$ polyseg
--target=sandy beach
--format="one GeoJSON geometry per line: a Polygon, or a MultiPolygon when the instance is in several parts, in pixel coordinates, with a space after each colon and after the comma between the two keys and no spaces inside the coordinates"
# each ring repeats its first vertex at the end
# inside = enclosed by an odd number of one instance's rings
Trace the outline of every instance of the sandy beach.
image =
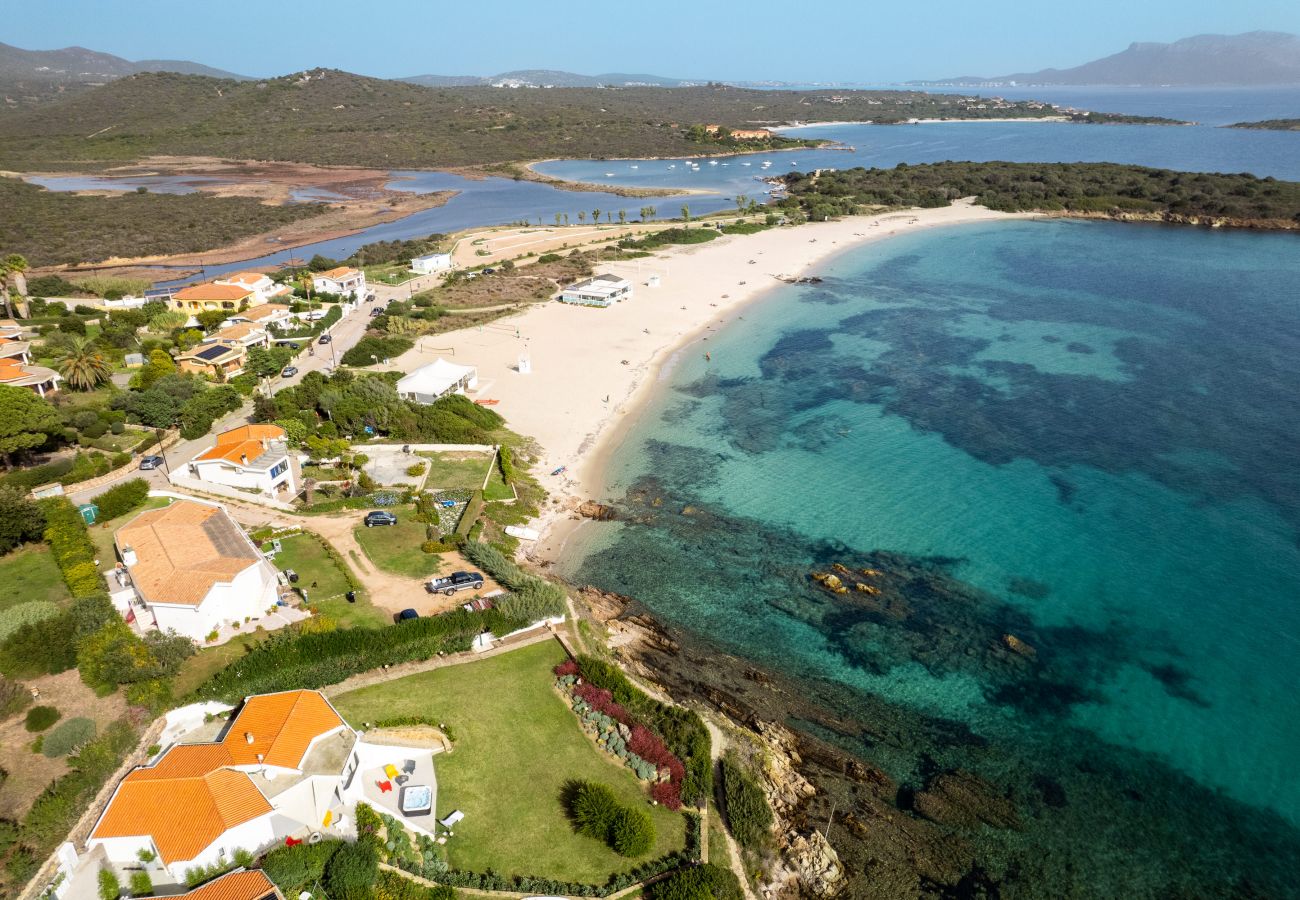
{"type": "Polygon", "coordinates": [[[681,246],[641,260],[602,264],[598,270],[621,274],[634,282],[634,297],[606,309],[577,307],[556,302],[535,306],[522,315],[475,328],[424,337],[408,352],[385,368],[408,372],[439,357],[478,368],[479,387],[472,397],[499,401],[494,407],[516,432],[534,437],[542,453],[535,472],[552,496],[537,527],[545,533],[529,554],[550,558],[563,542],[567,529],[553,527],[574,517],[570,510],[581,500],[599,498],[601,461],[625,426],[633,422],[664,367],[676,352],[732,320],[747,305],[781,283],[778,279],[817,273],[812,268],[834,254],[866,243],[929,228],[1027,217],[960,203],[951,207],[886,213],[770,230],[749,236],[724,236],[705,244],[681,246]],[[531,373],[518,372],[521,355],[531,362],[531,373]],[[646,286],[652,275],[660,276],[659,288],[646,286]]]}

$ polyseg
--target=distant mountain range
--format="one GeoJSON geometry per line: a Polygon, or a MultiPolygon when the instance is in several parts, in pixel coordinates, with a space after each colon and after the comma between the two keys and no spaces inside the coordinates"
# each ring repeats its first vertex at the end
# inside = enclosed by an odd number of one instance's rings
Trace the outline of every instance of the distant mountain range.
{"type": "Polygon", "coordinates": [[[459,86],[556,87],[646,86],[669,87],[696,86],[707,82],[692,81],[645,74],[610,73],[591,76],[556,70],[538,69],[528,69],[506,72],[491,76],[419,75],[396,79],[405,82],[432,87],[459,86]]]}
{"type": "Polygon", "coordinates": [[[991,77],[965,76],[940,81],[908,82],[917,85],[1006,85],[1013,82],[1022,85],[1123,85],[1146,86],[1182,85],[1187,86],[1247,86],[1300,84],[1300,36],[1277,32],[1256,31],[1238,35],[1200,35],[1169,43],[1134,43],[1122,52],[1072,68],[1050,69],[991,77]]]}
{"type": "Polygon", "coordinates": [[[47,51],[32,51],[0,43],[0,79],[8,81],[57,82],[95,84],[140,72],[161,71],[248,80],[246,77],[197,63],[179,60],[153,60],[130,61],[117,56],[80,47],[72,47],[47,51]]]}

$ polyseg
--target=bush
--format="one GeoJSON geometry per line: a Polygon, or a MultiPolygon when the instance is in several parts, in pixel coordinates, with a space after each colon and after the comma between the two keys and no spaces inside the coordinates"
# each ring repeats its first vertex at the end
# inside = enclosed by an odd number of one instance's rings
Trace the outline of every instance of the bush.
{"type": "Polygon", "coordinates": [[[278,847],[269,852],[261,863],[262,870],[286,897],[296,897],[301,890],[314,884],[322,878],[326,867],[334,854],[344,845],[342,841],[330,839],[313,845],[305,844],[278,847]]]}
{"type": "Polygon", "coordinates": [[[743,900],[744,895],[736,876],[728,869],[712,864],[706,864],[680,869],[664,880],[655,884],[646,895],[650,900],[743,900]]]}
{"type": "Polygon", "coordinates": [[[65,497],[54,497],[38,501],[46,520],[44,539],[48,543],[67,584],[74,597],[83,597],[103,591],[103,581],[94,565],[96,550],[89,537],[85,522],[78,510],[65,497]]]}
{"type": "Polygon", "coordinates": [[[81,717],[67,720],[45,735],[41,753],[48,758],[56,758],[68,755],[82,747],[95,737],[95,725],[92,719],[81,717]]]}
{"type": "Polygon", "coordinates": [[[526,572],[494,547],[481,542],[466,542],[461,549],[469,560],[486,571],[500,584],[512,593],[496,604],[503,614],[510,618],[529,623],[545,618],[562,615],[567,611],[565,591],[557,585],[526,572]]]}
{"type": "Polygon", "coordinates": [[[610,844],[616,852],[626,857],[642,856],[649,852],[653,846],[655,838],[655,830],[651,818],[644,810],[631,807],[622,807],[614,816],[610,826],[610,844]]]}
{"type": "Polygon", "coordinates": [[[512,450],[507,446],[501,446],[498,451],[497,458],[497,462],[504,481],[508,484],[513,483],[515,475],[512,450]]]}
{"type": "Polygon", "coordinates": [[[117,900],[121,894],[121,884],[114,870],[108,866],[104,866],[99,870],[97,878],[98,886],[98,895],[101,900],[117,900]]]}
{"type": "Polygon", "coordinates": [[[569,798],[569,814],[577,831],[581,834],[604,842],[609,840],[611,830],[615,817],[622,808],[612,790],[603,784],[588,782],[578,782],[565,787],[569,798]]]}
{"type": "Polygon", "coordinates": [[[126,514],[142,506],[148,496],[149,484],[142,478],[135,478],[112,487],[96,497],[94,501],[99,507],[101,520],[107,521],[126,514]]]}
{"type": "Polygon", "coordinates": [[[408,338],[396,336],[380,337],[368,334],[342,355],[341,360],[343,365],[362,367],[373,365],[376,357],[381,361],[399,356],[414,347],[414,342],[408,338]]]}
{"type": "Polygon", "coordinates": [[[150,877],[146,871],[137,871],[130,874],[129,885],[129,892],[132,897],[146,897],[152,895],[154,886],[150,877]]]}
{"type": "Polygon", "coordinates": [[[51,601],[31,601],[15,605],[0,612],[0,644],[12,634],[25,625],[47,619],[59,613],[59,608],[57,604],[51,601]]]}
{"type": "Polygon", "coordinates": [[[324,884],[331,900],[373,900],[373,888],[378,872],[378,853],[375,846],[368,841],[343,845],[326,864],[324,884]]]}
{"type": "Polygon", "coordinates": [[[40,732],[46,730],[55,724],[62,715],[55,707],[47,706],[35,706],[28,710],[25,722],[25,727],[28,732],[40,732]]]}
{"type": "Polygon", "coordinates": [[[720,762],[720,790],[722,794],[723,810],[728,828],[742,848],[760,850],[769,839],[773,816],[761,786],[742,766],[740,760],[733,752],[728,752],[720,762]]]}
{"type": "Polygon", "coordinates": [[[32,702],[32,696],[30,690],[20,682],[0,675],[0,722],[18,714],[32,702]]]}
{"type": "Polygon", "coordinates": [[[413,464],[406,469],[406,476],[415,477],[423,475],[426,469],[426,464],[422,462],[413,464]]]}

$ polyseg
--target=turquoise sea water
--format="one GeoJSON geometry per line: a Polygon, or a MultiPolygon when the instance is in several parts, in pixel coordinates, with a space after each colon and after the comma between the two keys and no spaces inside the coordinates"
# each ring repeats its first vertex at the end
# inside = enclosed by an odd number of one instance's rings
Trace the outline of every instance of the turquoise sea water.
{"type": "MultiPolygon", "coordinates": [[[[1300,249],[1294,236],[1055,221],[945,228],[860,248],[824,267],[822,285],[783,288],[686,352],[611,464],[607,494],[630,508],[636,523],[590,527],[567,565],[570,577],[638,598],[659,616],[764,664],[966,725],[981,739],[1010,749],[997,759],[953,747],[914,747],[1014,785],[1029,772],[1063,786],[1070,803],[1036,821],[1021,842],[1046,841],[1070,875],[1043,875],[1042,895],[1094,889],[1114,871],[1114,852],[1140,858],[1152,892],[1218,855],[1294,866],[1300,813],[1300,702],[1300,249]],[[837,561],[856,565],[935,573],[907,583],[914,615],[900,620],[818,589],[807,576],[837,561]],[[1003,633],[1014,633],[1037,648],[1034,664],[1016,667],[989,649],[1003,633]],[[1109,780],[1084,787],[1079,773],[1103,761],[1109,780]],[[1131,820],[1142,827],[1106,837],[1096,823],[1131,820]]],[[[865,746],[857,748],[904,783],[917,777],[918,759],[865,746]]]]}

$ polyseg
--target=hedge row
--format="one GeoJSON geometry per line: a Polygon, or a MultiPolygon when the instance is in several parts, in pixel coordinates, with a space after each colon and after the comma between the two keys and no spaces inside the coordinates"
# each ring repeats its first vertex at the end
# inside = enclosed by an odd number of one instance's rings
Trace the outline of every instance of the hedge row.
{"type": "Polygon", "coordinates": [[[104,591],[105,587],[99,571],[95,565],[96,549],[90,539],[86,524],[79,511],[64,497],[54,497],[41,500],[39,504],[45,514],[47,523],[44,539],[50,545],[53,556],[73,597],[78,598],[90,596],[104,591]]]}
{"type": "Polygon", "coordinates": [[[567,608],[566,595],[558,585],[526,572],[492,545],[479,542],[466,542],[460,550],[473,563],[484,570],[509,591],[510,595],[497,601],[496,606],[507,617],[529,623],[564,614],[567,608]]]}
{"type": "Polygon", "coordinates": [[[95,497],[94,502],[99,508],[99,520],[105,521],[117,518],[128,513],[143,505],[148,496],[149,484],[143,478],[134,478],[113,487],[95,497]]]}
{"type": "Polygon", "coordinates": [[[741,846],[753,850],[760,850],[770,839],[773,815],[761,786],[744,768],[734,752],[728,752],[722,759],[720,765],[720,791],[722,795],[724,814],[728,828],[741,846]]]}
{"type": "Polygon", "coordinates": [[[248,695],[300,688],[313,689],[337,683],[355,674],[398,663],[430,659],[438,654],[468,650],[475,636],[486,630],[504,634],[530,624],[507,618],[497,609],[475,612],[457,611],[380,628],[357,628],[308,634],[296,628],[278,630],[227,668],[215,674],[196,691],[198,697],[234,701],[248,695]]]}

